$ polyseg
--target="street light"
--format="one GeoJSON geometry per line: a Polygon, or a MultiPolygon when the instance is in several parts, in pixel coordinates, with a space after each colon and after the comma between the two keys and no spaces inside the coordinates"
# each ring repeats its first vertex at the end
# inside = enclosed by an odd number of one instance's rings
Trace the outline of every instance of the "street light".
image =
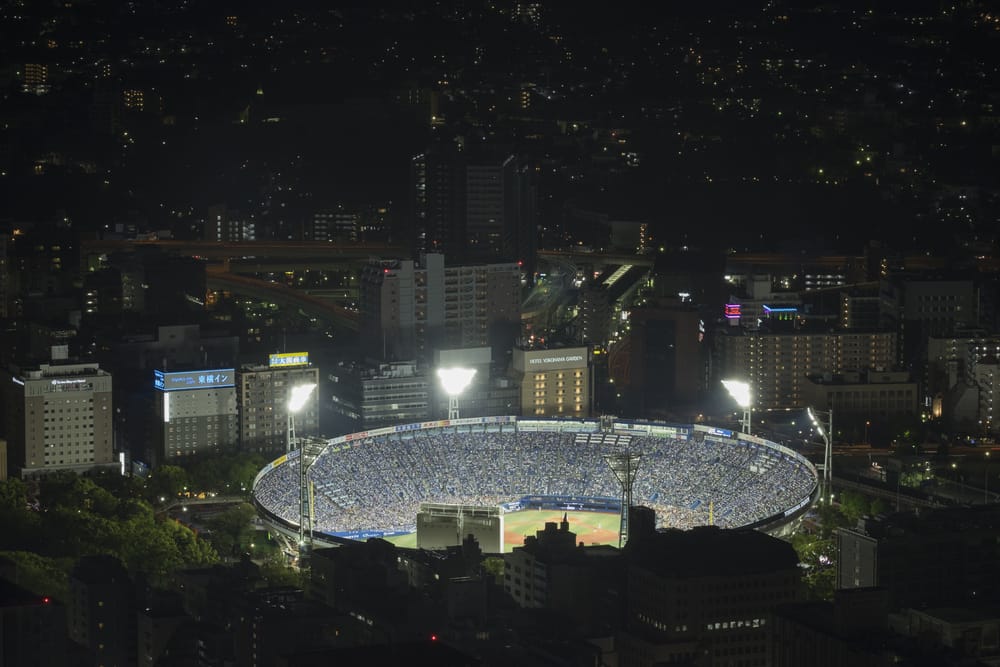
{"type": "Polygon", "coordinates": [[[833,420],[833,411],[818,411],[811,407],[807,407],[807,412],[812,423],[824,442],[824,452],[823,463],[819,467],[823,473],[821,496],[824,503],[832,501],[831,491],[832,475],[832,448],[833,420]],[[827,421],[824,425],[820,420],[821,415],[827,417],[827,421]]]}
{"type": "Polygon", "coordinates": [[[459,417],[459,396],[467,389],[476,373],[475,369],[459,367],[454,367],[450,368],[438,368],[437,373],[443,389],[449,397],[449,403],[448,420],[457,420],[459,417]]]}
{"type": "Polygon", "coordinates": [[[750,386],[747,382],[736,380],[722,380],[722,384],[732,397],[743,410],[743,418],[741,422],[743,427],[743,432],[747,434],[751,434],[751,423],[752,407],[750,386]]]}

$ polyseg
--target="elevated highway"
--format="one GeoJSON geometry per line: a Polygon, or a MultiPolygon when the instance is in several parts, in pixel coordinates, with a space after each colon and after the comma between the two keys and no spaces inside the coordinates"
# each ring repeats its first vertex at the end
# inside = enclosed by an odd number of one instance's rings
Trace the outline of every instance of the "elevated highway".
{"type": "Polygon", "coordinates": [[[210,261],[237,262],[252,266],[256,263],[268,264],[285,260],[299,269],[308,268],[311,261],[340,265],[362,263],[371,258],[394,259],[409,258],[411,250],[403,245],[379,243],[341,243],[310,241],[287,241],[235,242],[192,240],[83,240],[80,247],[83,258],[99,254],[134,251],[142,249],[158,249],[168,254],[205,259],[210,261]]]}
{"type": "Polygon", "coordinates": [[[206,285],[208,289],[229,292],[295,309],[310,317],[327,322],[341,329],[356,332],[359,328],[358,314],[333,302],[314,296],[303,290],[297,290],[280,284],[227,272],[220,269],[211,269],[206,272],[206,285]]]}

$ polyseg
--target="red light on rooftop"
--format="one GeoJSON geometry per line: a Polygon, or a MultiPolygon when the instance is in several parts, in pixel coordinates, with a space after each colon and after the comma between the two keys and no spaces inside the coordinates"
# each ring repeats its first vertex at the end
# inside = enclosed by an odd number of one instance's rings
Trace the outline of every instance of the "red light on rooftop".
{"type": "Polygon", "coordinates": [[[438,640],[438,636],[436,634],[432,634],[429,639],[433,642],[438,640]]]}
{"type": "Polygon", "coordinates": [[[42,599],[42,603],[45,604],[47,604],[51,602],[50,597],[46,596],[45,595],[42,599]]]}

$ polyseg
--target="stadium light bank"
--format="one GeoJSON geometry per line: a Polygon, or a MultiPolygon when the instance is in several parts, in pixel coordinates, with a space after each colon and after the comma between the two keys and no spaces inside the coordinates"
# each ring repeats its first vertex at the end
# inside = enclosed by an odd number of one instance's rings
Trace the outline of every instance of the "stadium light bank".
{"type": "Polygon", "coordinates": [[[448,420],[459,419],[459,408],[458,403],[460,395],[467,389],[476,373],[475,369],[459,367],[454,367],[450,368],[438,368],[437,373],[443,389],[449,397],[449,403],[448,420]]]}
{"type": "Polygon", "coordinates": [[[744,433],[751,434],[751,426],[752,406],[750,386],[747,382],[735,380],[722,380],[722,384],[732,397],[743,410],[742,424],[744,433]]]}

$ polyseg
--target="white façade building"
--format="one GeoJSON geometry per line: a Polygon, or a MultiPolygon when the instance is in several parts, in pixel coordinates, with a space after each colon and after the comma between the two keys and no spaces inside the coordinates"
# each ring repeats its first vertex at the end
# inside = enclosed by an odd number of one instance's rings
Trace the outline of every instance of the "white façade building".
{"type": "Polygon", "coordinates": [[[42,365],[38,369],[9,371],[5,380],[6,410],[11,468],[18,471],[23,478],[38,478],[54,472],[86,473],[99,468],[116,468],[119,464],[114,460],[112,426],[112,376],[94,363],[42,365]]]}

